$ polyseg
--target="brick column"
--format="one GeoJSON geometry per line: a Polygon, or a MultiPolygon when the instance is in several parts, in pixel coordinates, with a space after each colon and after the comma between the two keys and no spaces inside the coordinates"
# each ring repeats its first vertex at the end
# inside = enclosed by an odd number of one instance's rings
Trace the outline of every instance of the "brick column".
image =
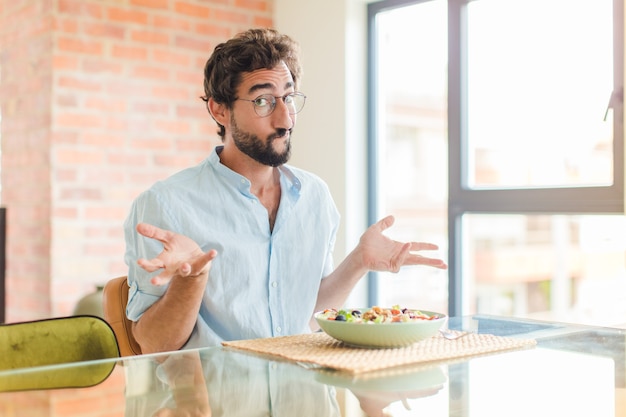
{"type": "Polygon", "coordinates": [[[30,319],[49,315],[51,307],[50,293],[51,205],[51,177],[50,154],[52,82],[52,35],[51,2],[22,0],[13,2],[3,2],[0,11],[0,103],[2,154],[1,167],[2,205],[7,207],[7,254],[6,285],[7,321],[12,321],[16,318],[30,319]]]}
{"type": "Polygon", "coordinates": [[[202,160],[219,141],[215,127],[199,97],[202,93],[202,71],[205,61],[216,44],[249,27],[272,25],[272,0],[16,0],[0,2],[0,95],[2,158],[2,204],[8,208],[7,269],[7,322],[70,314],[79,298],[112,277],[125,274],[122,224],[133,198],[155,181],[202,160]]]}

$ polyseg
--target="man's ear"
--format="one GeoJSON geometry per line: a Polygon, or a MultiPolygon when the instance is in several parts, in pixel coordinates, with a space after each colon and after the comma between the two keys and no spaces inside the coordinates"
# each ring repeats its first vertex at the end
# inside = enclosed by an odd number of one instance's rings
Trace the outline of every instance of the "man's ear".
{"type": "Polygon", "coordinates": [[[223,126],[228,123],[229,119],[228,109],[226,105],[216,102],[213,98],[209,98],[207,105],[208,109],[210,113],[214,119],[218,124],[223,126]]]}

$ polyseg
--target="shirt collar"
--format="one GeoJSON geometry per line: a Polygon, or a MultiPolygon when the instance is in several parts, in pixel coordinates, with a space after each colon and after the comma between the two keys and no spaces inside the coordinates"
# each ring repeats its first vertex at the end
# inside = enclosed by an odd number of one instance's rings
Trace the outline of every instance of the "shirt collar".
{"type": "MultiPolygon", "coordinates": [[[[215,171],[223,177],[230,184],[244,194],[250,195],[250,189],[251,183],[247,178],[241,175],[222,164],[220,161],[219,155],[223,149],[223,145],[217,145],[209,156],[208,161],[215,171]]],[[[301,188],[301,182],[294,172],[290,169],[288,165],[283,165],[278,168],[281,176],[281,184],[287,185],[290,191],[296,195],[299,195],[301,188]]]]}

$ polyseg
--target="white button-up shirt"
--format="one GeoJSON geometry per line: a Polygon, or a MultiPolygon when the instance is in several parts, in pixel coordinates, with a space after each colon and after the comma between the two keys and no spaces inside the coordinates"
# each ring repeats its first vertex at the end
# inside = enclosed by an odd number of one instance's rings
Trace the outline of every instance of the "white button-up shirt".
{"type": "Polygon", "coordinates": [[[326,184],[318,176],[287,165],[280,167],[281,199],[273,232],[270,228],[267,210],[251,192],[249,180],[219,163],[221,147],[217,147],[205,161],[155,184],[135,200],[125,224],[126,251],[125,260],[129,268],[128,276],[130,288],[127,316],[132,320],[137,321],[146,309],[162,296],[167,287],[151,285],[150,278],[157,273],[148,274],[136,264],[138,258],[154,259],[162,250],[161,243],[138,234],[135,229],[137,223],[144,222],[188,236],[205,251],[216,248],[218,255],[213,261],[196,325],[185,347],[192,348],[218,344],[222,341],[305,333],[310,331],[309,322],[314,309],[321,279],[333,271],[332,254],[339,222],[339,215],[326,184]]]}

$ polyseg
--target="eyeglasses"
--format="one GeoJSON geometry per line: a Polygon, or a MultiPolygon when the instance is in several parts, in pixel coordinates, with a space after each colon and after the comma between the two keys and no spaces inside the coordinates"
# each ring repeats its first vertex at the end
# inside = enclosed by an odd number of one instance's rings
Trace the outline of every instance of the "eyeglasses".
{"type": "Polygon", "coordinates": [[[278,99],[282,99],[287,107],[290,114],[295,114],[301,111],[304,106],[306,100],[306,96],[299,92],[294,92],[285,95],[277,97],[270,94],[264,94],[259,96],[252,100],[238,98],[237,100],[252,102],[254,106],[255,113],[261,117],[266,117],[272,114],[275,108],[278,99]]]}

